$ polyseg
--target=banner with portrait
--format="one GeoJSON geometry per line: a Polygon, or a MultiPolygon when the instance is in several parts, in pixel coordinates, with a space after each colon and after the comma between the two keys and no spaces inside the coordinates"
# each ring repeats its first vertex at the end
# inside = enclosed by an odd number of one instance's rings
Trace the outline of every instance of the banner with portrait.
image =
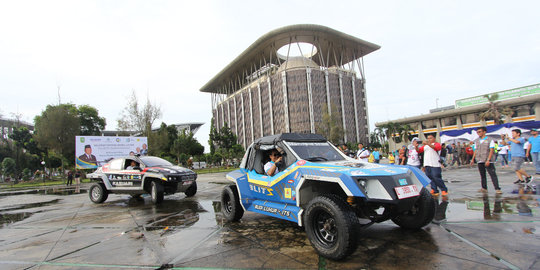
{"type": "Polygon", "coordinates": [[[105,136],[76,136],[75,148],[76,146],[75,154],[76,168],[81,169],[94,169],[114,158],[123,157],[130,155],[148,155],[148,148],[147,137],[105,136]]]}

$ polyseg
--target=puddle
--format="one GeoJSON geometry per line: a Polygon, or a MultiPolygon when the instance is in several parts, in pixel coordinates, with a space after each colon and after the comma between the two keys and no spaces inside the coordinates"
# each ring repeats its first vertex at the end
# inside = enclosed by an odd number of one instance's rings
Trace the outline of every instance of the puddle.
{"type": "Polygon", "coordinates": [[[10,214],[8,213],[4,214],[0,214],[0,228],[2,228],[8,226],[13,223],[24,220],[25,219],[33,215],[33,213],[27,212],[22,212],[20,213],[16,213],[10,214]]]}
{"type": "Polygon", "coordinates": [[[43,195],[58,195],[62,196],[71,195],[75,195],[84,193],[88,193],[86,189],[80,189],[78,190],[74,188],[70,189],[62,188],[60,189],[47,189],[38,191],[37,193],[43,195]]]}
{"type": "Polygon", "coordinates": [[[46,206],[58,203],[61,200],[59,199],[54,199],[54,200],[42,202],[32,203],[25,204],[15,205],[12,207],[1,208],[0,210],[3,211],[11,211],[16,210],[33,208],[46,206]]]}

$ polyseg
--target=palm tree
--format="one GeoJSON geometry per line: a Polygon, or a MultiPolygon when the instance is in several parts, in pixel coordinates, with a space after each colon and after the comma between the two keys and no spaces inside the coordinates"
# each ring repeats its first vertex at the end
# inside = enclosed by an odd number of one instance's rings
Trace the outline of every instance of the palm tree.
{"type": "Polygon", "coordinates": [[[514,111],[509,107],[505,107],[503,108],[499,106],[499,102],[496,102],[499,96],[496,92],[495,94],[487,95],[482,96],[488,100],[487,109],[486,111],[479,114],[481,120],[493,119],[495,125],[503,124],[504,118],[513,115],[514,111]]]}

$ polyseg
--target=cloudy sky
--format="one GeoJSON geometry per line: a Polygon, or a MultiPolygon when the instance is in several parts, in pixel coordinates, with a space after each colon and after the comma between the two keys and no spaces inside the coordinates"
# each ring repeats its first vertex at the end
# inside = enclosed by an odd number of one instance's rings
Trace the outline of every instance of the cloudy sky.
{"type": "Polygon", "coordinates": [[[147,97],[162,108],[163,116],[157,123],[206,122],[196,136],[202,144],[207,145],[211,114],[210,94],[198,92],[200,88],[257,39],[271,30],[293,24],[320,24],[379,45],[381,49],[364,57],[367,80],[368,104],[371,128],[377,122],[428,113],[429,109],[453,104],[458,99],[533,84],[540,83],[540,24],[538,20],[540,1],[263,1],[37,1],[0,0],[0,112],[5,118],[17,114],[30,123],[49,104],[70,102],[77,105],[88,104],[97,108],[107,121],[107,130],[115,130],[117,121],[133,89],[141,100],[147,97]]]}

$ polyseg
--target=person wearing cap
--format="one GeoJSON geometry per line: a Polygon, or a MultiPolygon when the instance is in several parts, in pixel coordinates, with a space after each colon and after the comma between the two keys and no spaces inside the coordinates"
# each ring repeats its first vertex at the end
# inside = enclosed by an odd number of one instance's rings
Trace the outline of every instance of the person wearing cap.
{"type": "Polygon", "coordinates": [[[419,168],[420,170],[421,166],[421,163],[419,158],[418,147],[418,142],[420,141],[416,136],[414,139],[413,137],[411,144],[408,145],[407,150],[408,157],[407,161],[407,165],[413,166],[419,168]]]}
{"type": "Polygon", "coordinates": [[[97,165],[97,161],[96,157],[92,154],[92,149],[90,145],[85,145],[85,147],[84,152],[86,153],[78,157],[82,161],[93,164],[93,165],[97,165]]]}
{"type": "Polygon", "coordinates": [[[531,131],[531,135],[528,139],[529,143],[530,143],[527,149],[527,156],[532,157],[533,163],[536,169],[536,174],[540,176],[540,138],[538,135],[538,129],[534,127],[531,131]]]}

